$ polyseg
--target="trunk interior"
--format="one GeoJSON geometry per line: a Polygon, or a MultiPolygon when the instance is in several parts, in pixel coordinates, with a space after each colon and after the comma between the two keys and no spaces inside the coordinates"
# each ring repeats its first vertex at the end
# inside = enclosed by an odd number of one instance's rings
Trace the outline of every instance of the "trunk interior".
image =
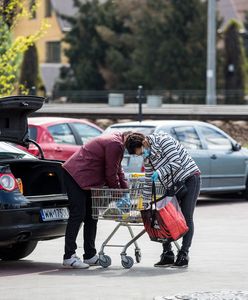
{"type": "Polygon", "coordinates": [[[14,160],[8,163],[13,174],[16,178],[20,178],[22,180],[23,188],[23,192],[24,196],[33,196],[55,194],[64,194],[66,193],[63,180],[63,171],[60,163],[55,161],[39,160],[27,160],[24,159],[20,160],[14,160]]]}

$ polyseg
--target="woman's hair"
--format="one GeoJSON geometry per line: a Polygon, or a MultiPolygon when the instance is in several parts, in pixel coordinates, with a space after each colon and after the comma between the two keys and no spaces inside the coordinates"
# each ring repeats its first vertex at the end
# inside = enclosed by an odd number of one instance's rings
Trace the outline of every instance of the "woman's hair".
{"type": "Polygon", "coordinates": [[[125,141],[125,146],[129,154],[135,154],[135,149],[138,148],[142,147],[143,144],[141,143],[144,141],[145,137],[142,133],[134,132],[129,134],[128,134],[125,141]]]}

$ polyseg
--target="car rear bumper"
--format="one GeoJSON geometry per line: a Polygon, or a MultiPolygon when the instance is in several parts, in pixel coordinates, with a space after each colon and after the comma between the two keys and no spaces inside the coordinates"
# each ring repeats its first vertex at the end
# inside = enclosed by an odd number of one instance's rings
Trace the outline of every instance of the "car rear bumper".
{"type": "Polygon", "coordinates": [[[3,245],[11,244],[22,241],[35,240],[43,240],[52,239],[64,236],[67,223],[67,220],[46,221],[42,221],[40,214],[40,209],[34,208],[33,209],[13,210],[0,211],[0,246],[3,245]]]}

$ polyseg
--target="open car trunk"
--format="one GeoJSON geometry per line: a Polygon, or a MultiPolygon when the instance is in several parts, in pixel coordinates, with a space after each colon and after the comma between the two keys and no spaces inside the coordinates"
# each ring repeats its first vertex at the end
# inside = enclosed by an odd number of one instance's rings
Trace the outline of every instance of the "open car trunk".
{"type": "Polygon", "coordinates": [[[23,194],[28,200],[32,201],[36,201],[43,200],[41,201],[62,200],[67,200],[66,193],[63,180],[63,170],[60,162],[54,161],[43,160],[25,159],[13,160],[7,162],[14,176],[21,179],[23,187],[23,194]]]}

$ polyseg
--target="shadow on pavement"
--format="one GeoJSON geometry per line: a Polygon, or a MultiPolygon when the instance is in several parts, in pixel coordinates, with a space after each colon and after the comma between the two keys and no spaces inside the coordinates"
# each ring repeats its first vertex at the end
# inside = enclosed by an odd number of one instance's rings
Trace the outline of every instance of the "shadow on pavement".
{"type": "Polygon", "coordinates": [[[174,275],[180,273],[187,272],[187,269],[164,268],[144,267],[135,267],[135,266],[130,269],[125,269],[120,266],[104,268],[100,267],[92,267],[86,270],[77,270],[65,269],[61,268],[56,270],[44,272],[39,275],[72,276],[100,276],[108,278],[125,277],[135,277],[135,278],[155,276],[168,275],[174,275]]]}
{"type": "Polygon", "coordinates": [[[125,269],[121,266],[111,266],[107,268],[97,267],[91,267],[88,269],[68,269],[64,268],[58,263],[36,262],[29,260],[22,260],[13,262],[4,261],[0,261],[0,277],[13,276],[31,274],[35,273],[40,275],[63,276],[92,276],[115,277],[145,277],[167,275],[180,273],[187,272],[187,269],[164,268],[144,267],[134,265],[131,269],[125,269]]]}
{"type": "Polygon", "coordinates": [[[12,276],[28,274],[37,273],[48,271],[53,271],[61,267],[61,264],[57,263],[33,262],[35,261],[29,260],[21,260],[17,261],[0,261],[0,277],[12,276]]]}

